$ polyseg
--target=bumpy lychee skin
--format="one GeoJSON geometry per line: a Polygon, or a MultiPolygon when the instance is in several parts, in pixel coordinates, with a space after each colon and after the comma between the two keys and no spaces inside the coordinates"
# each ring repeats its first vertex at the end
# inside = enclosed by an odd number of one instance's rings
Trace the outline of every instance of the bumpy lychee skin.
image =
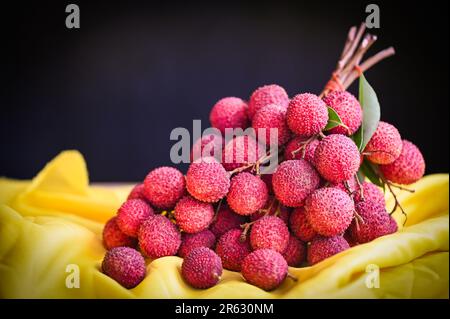
{"type": "Polygon", "coordinates": [[[283,145],[290,139],[291,134],[286,122],[286,108],[275,104],[270,104],[258,110],[254,116],[252,122],[252,126],[255,130],[258,135],[258,140],[265,136],[265,141],[266,145],[275,145],[277,142],[279,147],[283,145]],[[271,135],[271,129],[275,129],[277,133],[277,137],[275,140],[275,135],[271,135]],[[260,136],[259,129],[265,129],[265,135],[260,136]]]}
{"type": "Polygon", "coordinates": [[[240,128],[244,129],[248,127],[249,123],[247,112],[248,107],[246,102],[239,98],[235,97],[227,97],[218,101],[213,107],[210,113],[209,119],[212,126],[220,130],[222,134],[225,134],[225,128],[240,128]]]}
{"type": "Polygon", "coordinates": [[[191,151],[190,158],[191,162],[199,162],[203,160],[211,157],[215,159],[220,162],[222,157],[221,153],[224,145],[224,138],[219,134],[206,134],[198,139],[193,145],[191,151]]]}
{"type": "Polygon", "coordinates": [[[242,265],[242,274],[246,281],[253,285],[268,291],[275,289],[280,285],[287,276],[288,266],[287,262],[281,254],[271,249],[261,249],[253,252],[244,259],[242,265]]]}
{"type": "Polygon", "coordinates": [[[343,234],[350,224],[353,218],[355,208],[354,203],[348,194],[338,188],[330,187],[326,187],[314,191],[307,199],[305,205],[306,216],[309,223],[314,230],[321,235],[330,237],[343,234]]]}
{"type": "Polygon", "coordinates": [[[153,206],[162,209],[170,209],[174,207],[176,203],[185,193],[185,180],[183,174],[177,169],[170,167],[161,167],[153,170],[147,175],[144,181],[145,192],[145,196],[153,206]]]}
{"type": "Polygon", "coordinates": [[[289,160],[281,163],[273,175],[272,180],[273,187],[276,198],[284,205],[288,207],[298,207],[303,206],[305,200],[313,191],[319,187],[320,181],[319,175],[311,164],[304,160],[300,159],[301,160],[289,160]]]}
{"type": "Polygon", "coordinates": [[[221,164],[216,162],[202,162],[200,163],[192,163],[190,166],[186,175],[186,186],[189,193],[195,198],[201,201],[211,203],[216,202],[223,198],[228,192],[230,184],[230,179],[229,175],[221,164]]]}
{"type": "Polygon", "coordinates": [[[247,172],[241,172],[232,178],[228,195],[227,196],[227,201],[230,208],[238,214],[246,216],[250,215],[263,208],[268,199],[268,189],[266,184],[259,177],[247,172]]]}
{"type": "Polygon", "coordinates": [[[243,241],[241,239],[242,229],[232,229],[223,235],[219,240],[216,247],[216,252],[221,259],[224,268],[233,271],[241,271],[242,262],[245,257],[252,251],[248,238],[243,241]]]}
{"type": "Polygon", "coordinates": [[[311,164],[314,165],[314,157],[315,151],[319,143],[319,139],[315,139],[311,142],[307,142],[308,138],[297,136],[287,143],[284,153],[284,160],[302,159],[303,158],[311,164]]]}
{"type": "Polygon", "coordinates": [[[403,144],[402,151],[400,155],[393,163],[379,166],[380,170],[386,179],[392,182],[400,184],[411,184],[417,181],[422,178],[425,172],[425,161],[422,154],[416,145],[406,140],[403,140],[403,144]]]}
{"type": "Polygon", "coordinates": [[[367,159],[374,163],[379,164],[389,164],[396,160],[400,155],[402,151],[403,143],[399,131],[392,125],[386,122],[380,121],[378,126],[365,148],[364,153],[368,153],[370,155],[366,155],[367,159]]]}
{"type": "Polygon", "coordinates": [[[208,203],[202,202],[195,199],[190,196],[185,196],[176,204],[175,209],[175,216],[176,222],[179,228],[183,231],[187,233],[196,233],[208,228],[212,221],[214,216],[214,210],[212,205],[208,203]]]}
{"type": "Polygon", "coordinates": [[[398,227],[397,223],[393,217],[391,215],[390,217],[390,221],[388,229],[388,233],[390,234],[394,233],[398,231],[398,227]]]}
{"type": "Polygon", "coordinates": [[[171,256],[176,255],[181,243],[181,234],[174,224],[167,218],[161,215],[155,215],[154,217],[146,220],[142,224],[138,234],[139,246],[143,253],[150,258],[154,259],[166,256],[171,256]]]}
{"type": "Polygon", "coordinates": [[[309,264],[313,265],[318,263],[323,260],[339,253],[351,247],[349,246],[347,241],[341,236],[327,237],[323,237],[319,236],[313,239],[308,248],[307,253],[307,259],[309,264]]]}
{"type": "Polygon", "coordinates": [[[182,234],[182,242],[178,251],[178,255],[183,258],[188,255],[190,251],[196,248],[201,247],[213,248],[216,242],[216,238],[214,234],[209,230],[203,230],[203,231],[193,234],[186,233],[182,234]]]}
{"type": "Polygon", "coordinates": [[[290,216],[289,222],[289,226],[292,233],[298,238],[304,242],[309,242],[318,235],[317,233],[312,227],[309,223],[306,217],[306,213],[304,207],[299,207],[294,209],[290,216]]]}
{"type": "Polygon", "coordinates": [[[210,227],[211,232],[217,237],[215,238],[220,238],[224,234],[230,230],[235,228],[239,228],[242,223],[243,225],[246,221],[246,217],[237,214],[230,209],[226,204],[222,203],[220,207],[216,217],[210,227]]]}
{"type": "Polygon", "coordinates": [[[288,244],[286,249],[282,254],[286,261],[289,266],[294,267],[298,267],[301,263],[305,261],[306,253],[306,249],[304,243],[302,242],[292,235],[290,235],[288,244]]]}
{"type": "Polygon", "coordinates": [[[338,134],[332,134],[322,139],[316,149],[314,160],[315,166],[323,178],[332,183],[338,183],[349,179],[356,174],[360,166],[361,158],[359,151],[356,145],[349,137],[338,134]]]}
{"type": "Polygon", "coordinates": [[[361,191],[359,186],[356,180],[356,175],[350,179],[346,181],[347,187],[345,186],[343,182],[336,184],[331,185],[340,189],[348,193],[350,191],[356,204],[364,199],[370,201],[379,203],[381,205],[385,205],[385,198],[383,193],[379,187],[372,183],[365,181],[361,185],[363,192],[363,199],[361,196],[361,191]]]}
{"type": "Polygon", "coordinates": [[[214,251],[206,247],[201,247],[194,249],[184,258],[181,269],[181,274],[188,284],[195,288],[204,289],[212,287],[218,283],[223,270],[221,260],[214,251]]]}
{"type": "Polygon", "coordinates": [[[361,125],[362,121],[362,109],[360,104],[358,100],[350,93],[346,91],[332,91],[323,99],[326,104],[334,110],[339,116],[343,124],[348,127],[348,131],[345,127],[339,126],[334,128],[329,131],[334,134],[339,134],[352,135],[358,130],[361,125]]]}
{"type": "Polygon", "coordinates": [[[111,249],[115,247],[136,247],[137,239],[133,237],[127,235],[121,231],[117,224],[117,217],[112,217],[105,225],[103,231],[103,244],[107,250],[111,249]]]}
{"type": "Polygon", "coordinates": [[[274,215],[278,217],[284,221],[287,226],[289,222],[290,213],[290,209],[276,202],[275,198],[271,196],[270,196],[265,205],[263,209],[263,210],[256,212],[249,216],[251,221],[255,221],[263,217],[267,214],[268,215],[274,215]]]}
{"type": "Polygon", "coordinates": [[[102,263],[102,272],[115,280],[125,288],[130,289],[135,287],[144,279],[146,272],[146,267],[144,258],[139,252],[134,249],[127,247],[115,247],[108,251],[105,256],[102,263]]]}
{"type": "Polygon", "coordinates": [[[289,238],[289,231],[287,226],[280,218],[273,216],[265,216],[265,217],[258,219],[252,226],[250,234],[250,244],[254,250],[261,249],[272,249],[278,252],[282,253],[286,248],[288,244],[289,238]]]}
{"type": "Polygon", "coordinates": [[[117,215],[117,224],[123,233],[129,236],[137,237],[138,232],[139,228],[143,221],[154,215],[154,211],[150,205],[148,205],[146,201],[139,199],[130,199],[123,203],[119,209],[117,215]]]}
{"type": "Polygon", "coordinates": [[[289,103],[289,99],[288,95],[284,89],[280,86],[273,84],[261,87],[254,91],[251,96],[249,102],[248,114],[250,119],[252,119],[256,112],[263,107],[270,104],[275,104],[280,106],[286,109],[289,103]]]}
{"type": "Polygon", "coordinates": [[[130,192],[127,198],[127,200],[132,199],[139,199],[146,200],[144,188],[144,184],[142,183],[134,186],[132,190],[130,192]]]}
{"type": "Polygon", "coordinates": [[[324,129],[328,121],[328,110],[326,105],[317,95],[307,93],[297,95],[290,101],[286,115],[287,123],[292,132],[301,136],[308,137],[319,133],[324,129]]]}
{"type": "Polygon", "coordinates": [[[227,171],[230,171],[250,163],[254,163],[265,154],[265,150],[263,146],[259,143],[256,140],[253,136],[249,135],[240,135],[227,142],[222,153],[222,163],[224,167],[227,171]]]}

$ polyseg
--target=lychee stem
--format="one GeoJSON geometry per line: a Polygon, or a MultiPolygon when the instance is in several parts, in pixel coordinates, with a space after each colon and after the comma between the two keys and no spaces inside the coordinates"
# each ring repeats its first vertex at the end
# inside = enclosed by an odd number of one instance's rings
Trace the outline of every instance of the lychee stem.
{"type": "Polygon", "coordinates": [[[301,156],[304,160],[306,153],[306,147],[312,142],[316,139],[317,139],[317,135],[314,135],[312,136],[306,140],[301,142],[301,146],[300,147],[296,149],[291,152],[292,157],[294,158],[297,153],[301,151],[302,152],[301,156]]]}
{"type": "Polygon", "coordinates": [[[222,199],[219,200],[221,201],[219,201],[217,206],[215,212],[212,222],[213,224],[216,221],[217,217],[223,201],[223,197],[222,199]]]}
{"type": "Polygon", "coordinates": [[[360,193],[360,197],[361,201],[365,201],[364,194],[364,190],[360,181],[357,175],[354,176],[354,177],[358,186],[360,193]]]}
{"type": "Polygon", "coordinates": [[[399,201],[395,193],[392,188],[391,184],[390,183],[386,183],[387,187],[388,185],[389,190],[394,198],[395,204],[393,208],[390,213],[391,216],[394,212],[395,212],[397,208],[399,208],[404,216],[405,216],[405,221],[404,219],[403,225],[405,225],[407,221],[408,216],[407,215],[399,201]]]}

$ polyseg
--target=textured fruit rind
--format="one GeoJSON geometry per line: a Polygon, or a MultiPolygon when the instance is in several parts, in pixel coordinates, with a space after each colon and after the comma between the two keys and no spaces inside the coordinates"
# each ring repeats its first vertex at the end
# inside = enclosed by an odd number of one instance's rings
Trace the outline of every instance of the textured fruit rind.
{"type": "Polygon", "coordinates": [[[287,143],[284,153],[284,160],[302,159],[304,153],[304,159],[310,163],[310,164],[314,165],[314,157],[315,151],[319,143],[319,139],[315,139],[308,143],[307,142],[308,138],[301,137],[297,136],[287,143]]]}
{"type": "Polygon", "coordinates": [[[110,249],[116,247],[136,247],[137,243],[137,238],[129,236],[123,233],[118,226],[116,221],[118,217],[113,217],[105,224],[102,235],[103,239],[103,243],[106,249],[110,249]]]}
{"type": "Polygon", "coordinates": [[[216,202],[223,198],[228,192],[230,184],[230,180],[229,175],[221,164],[216,162],[203,162],[199,163],[192,163],[190,166],[186,175],[186,186],[189,193],[198,200],[211,203],[216,202]]]}
{"type": "Polygon", "coordinates": [[[220,207],[216,217],[212,224],[211,223],[210,229],[218,239],[224,234],[230,230],[234,228],[239,228],[241,224],[246,223],[246,218],[233,212],[224,202],[220,207]]]}
{"type": "Polygon", "coordinates": [[[392,125],[386,122],[380,121],[376,130],[369,141],[365,148],[364,153],[368,153],[370,154],[365,156],[372,162],[378,164],[387,164],[391,163],[397,159],[400,155],[402,151],[403,146],[401,137],[399,131],[392,125]]]}
{"type": "Polygon", "coordinates": [[[221,236],[216,246],[216,252],[221,259],[223,267],[226,269],[234,271],[241,271],[241,267],[243,259],[252,251],[248,238],[243,241],[241,239],[242,229],[233,229],[221,236]]]}
{"type": "Polygon", "coordinates": [[[235,97],[227,97],[218,101],[213,107],[210,113],[209,119],[212,126],[220,130],[221,134],[225,134],[225,128],[240,128],[245,129],[249,124],[247,112],[248,107],[246,102],[239,98],[235,97]]]}
{"type": "Polygon", "coordinates": [[[214,234],[209,230],[204,230],[195,234],[183,233],[182,236],[182,241],[178,253],[179,257],[184,257],[188,255],[190,251],[196,248],[202,247],[213,248],[216,242],[216,238],[214,234]]]}
{"type": "Polygon", "coordinates": [[[256,112],[263,107],[270,104],[275,104],[285,108],[289,105],[289,99],[288,95],[284,89],[280,86],[275,84],[263,86],[255,90],[250,97],[249,103],[248,114],[250,119],[252,119],[256,112]]]}
{"type": "Polygon", "coordinates": [[[268,199],[268,189],[266,184],[259,177],[247,172],[242,172],[232,177],[230,187],[227,197],[228,205],[237,213],[241,215],[250,215],[263,208],[268,199]]]}
{"type": "Polygon", "coordinates": [[[310,243],[307,253],[307,257],[308,263],[312,265],[316,264],[321,261],[339,253],[351,247],[348,243],[342,236],[326,237],[322,237],[318,236],[310,243]]]}
{"type": "Polygon", "coordinates": [[[326,127],[328,120],[328,110],[326,104],[316,95],[308,93],[304,93],[295,96],[290,102],[286,114],[287,123],[291,131],[298,135],[308,137],[319,133],[326,127]]]}
{"type": "Polygon", "coordinates": [[[179,200],[175,207],[175,211],[174,215],[178,226],[182,231],[189,233],[196,233],[208,228],[212,221],[214,216],[214,210],[211,204],[202,202],[197,200],[190,196],[185,196],[179,200]]]}
{"type": "Polygon", "coordinates": [[[261,249],[271,249],[281,253],[285,250],[288,244],[289,236],[289,232],[288,228],[284,222],[280,218],[273,216],[265,216],[265,217],[258,219],[252,226],[250,234],[250,244],[254,250],[261,249]]]}
{"type": "Polygon", "coordinates": [[[176,203],[185,193],[185,180],[183,174],[177,169],[170,167],[160,167],[151,171],[146,177],[144,181],[145,195],[146,197],[153,206],[163,209],[170,209],[174,207],[176,203]]]}
{"type": "Polygon", "coordinates": [[[299,240],[294,236],[290,235],[288,244],[286,249],[282,254],[286,261],[289,266],[294,267],[298,267],[305,260],[306,254],[306,249],[304,243],[299,240]]]}
{"type": "Polygon", "coordinates": [[[361,125],[362,121],[363,112],[360,104],[356,97],[347,91],[332,91],[323,99],[325,103],[335,111],[339,116],[343,124],[348,127],[348,129],[342,126],[338,126],[330,130],[330,133],[337,134],[353,135],[357,131],[361,125]]]}
{"type": "Polygon", "coordinates": [[[254,116],[252,122],[252,126],[255,130],[259,140],[262,138],[259,129],[265,129],[265,145],[273,145],[277,143],[279,147],[285,144],[290,138],[291,134],[286,122],[286,108],[274,104],[270,104],[258,110],[254,116]],[[277,137],[275,140],[275,135],[271,133],[274,129],[276,130],[277,137]]]}
{"type": "Polygon", "coordinates": [[[127,247],[115,247],[108,251],[105,256],[102,263],[102,272],[115,280],[124,287],[128,289],[134,288],[136,286],[144,279],[146,272],[145,260],[139,252],[134,249],[127,247]]]}
{"type": "Polygon", "coordinates": [[[317,232],[312,228],[308,221],[306,217],[306,213],[304,207],[300,207],[294,209],[290,216],[289,223],[290,229],[293,234],[298,238],[304,242],[310,242],[313,238],[317,236],[317,232]]]}
{"type": "Polygon", "coordinates": [[[184,259],[181,268],[181,274],[188,284],[195,288],[205,289],[216,285],[219,281],[223,271],[222,267],[221,260],[214,251],[206,247],[200,247],[192,250],[184,259]]]}
{"type": "Polygon", "coordinates": [[[118,210],[117,217],[117,224],[122,231],[124,233],[129,236],[137,237],[138,232],[139,228],[143,221],[154,215],[154,212],[150,205],[148,205],[146,201],[139,199],[131,199],[124,202],[118,210]]]}

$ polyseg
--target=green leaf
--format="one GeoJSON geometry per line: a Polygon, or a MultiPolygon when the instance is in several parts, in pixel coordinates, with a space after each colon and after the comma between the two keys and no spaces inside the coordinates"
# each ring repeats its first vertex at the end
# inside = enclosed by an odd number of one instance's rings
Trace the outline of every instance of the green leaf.
{"type": "Polygon", "coordinates": [[[360,151],[363,151],[365,147],[374,133],[378,126],[380,119],[380,107],[378,99],[376,93],[362,74],[359,81],[359,101],[363,110],[363,120],[361,128],[362,140],[360,147],[360,151]]]}
{"type": "Polygon", "coordinates": [[[361,166],[359,172],[369,179],[369,181],[376,185],[381,187],[384,188],[384,183],[383,181],[378,174],[376,166],[374,164],[370,163],[366,160],[365,159],[361,166]]]}
{"type": "Polygon", "coordinates": [[[353,141],[354,141],[357,146],[359,151],[362,152],[363,150],[363,126],[361,126],[352,136],[353,141]]]}
{"type": "Polygon", "coordinates": [[[328,111],[328,122],[325,128],[324,127],[324,131],[327,131],[339,126],[347,127],[343,124],[343,123],[340,117],[336,111],[332,108],[328,106],[327,105],[328,111]]]}
{"type": "Polygon", "coordinates": [[[357,177],[360,184],[362,184],[365,180],[365,175],[363,174],[361,170],[360,169],[357,173],[357,177]]]}

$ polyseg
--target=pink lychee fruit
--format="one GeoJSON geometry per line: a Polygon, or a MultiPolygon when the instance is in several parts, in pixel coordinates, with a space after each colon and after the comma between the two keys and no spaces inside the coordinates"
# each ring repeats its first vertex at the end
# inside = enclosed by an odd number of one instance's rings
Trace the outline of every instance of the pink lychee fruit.
{"type": "Polygon", "coordinates": [[[362,115],[363,115],[361,106],[358,100],[350,93],[346,91],[332,91],[323,99],[325,103],[335,111],[339,116],[342,122],[347,128],[341,126],[337,126],[329,131],[334,134],[339,134],[352,135],[358,130],[361,125],[362,121],[362,115]]]}
{"type": "Polygon", "coordinates": [[[176,203],[185,193],[185,179],[182,173],[177,169],[170,167],[160,167],[151,171],[146,177],[144,181],[145,195],[151,204],[156,207],[162,209],[170,209],[174,207],[176,203]]]}
{"type": "Polygon", "coordinates": [[[243,259],[252,251],[248,238],[243,241],[241,235],[243,230],[239,229],[232,229],[219,238],[216,248],[216,252],[221,259],[223,267],[226,269],[234,271],[241,271],[241,267],[243,259]]]}
{"type": "Polygon", "coordinates": [[[231,140],[227,142],[222,153],[222,163],[227,171],[231,171],[237,168],[244,166],[248,164],[255,163],[259,159],[265,154],[265,148],[260,144],[256,140],[252,135],[238,135],[231,140]]]}
{"type": "Polygon", "coordinates": [[[265,143],[267,145],[275,145],[276,143],[280,147],[286,143],[290,139],[291,134],[286,122],[286,108],[275,104],[270,104],[263,107],[256,112],[253,118],[252,122],[252,126],[255,130],[257,134],[259,140],[264,137],[265,143]],[[264,134],[260,133],[259,129],[265,129],[264,134]],[[276,132],[277,138],[275,138],[275,130],[276,132]]]}
{"type": "Polygon", "coordinates": [[[235,97],[226,97],[218,101],[213,107],[210,113],[209,117],[212,127],[219,129],[222,134],[225,134],[225,128],[240,128],[244,129],[248,127],[249,123],[247,112],[248,107],[246,102],[239,98],[235,97]]]}
{"type": "Polygon", "coordinates": [[[178,255],[183,258],[187,256],[190,252],[192,250],[196,248],[201,247],[213,248],[216,242],[216,238],[214,234],[209,230],[204,230],[195,234],[183,233],[182,236],[182,242],[178,251],[178,255]]]}
{"type": "Polygon", "coordinates": [[[115,280],[125,288],[130,289],[135,287],[144,279],[146,272],[146,267],[144,258],[139,252],[134,249],[127,247],[116,247],[106,252],[106,253],[102,263],[102,272],[115,280]]]}
{"type": "Polygon", "coordinates": [[[308,138],[297,136],[287,143],[284,153],[284,160],[302,159],[302,158],[309,162],[310,164],[314,165],[314,156],[316,148],[319,144],[319,140],[315,139],[309,142],[308,143],[308,138]]]}
{"type": "Polygon", "coordinates": [[[205,247],[200,247],[192,250],[184,259],[181,268],[181,274],[185,281],[194,288],[204,289],[209,288],[217,284],[221,277],[223,270],[221,260],[215,252],[209,248],[205,247]]]}
{"type": "Polygon", "coordinates": [[[145,196],[144,185],[145,184],[141,183],[136,185],[135,185],[130,192],[127,198],[127,200],[134,199],[138,199],[147,200],[145,196]]]}
{"type": "Polygon", "coordinates": [[[305,261],[306,255],[306,248],[303,242],[302,242],[292,235],[289,236],[289,241],[286,249],[282,254],[286,261],[289,266],[294,267],[298,267],[301,263],[305,261]]]}
{"type": "Polygon", "coordinates": [[[351,247],[348,243],[342,236],[324,237],[318,236],[312,240],[308,248],[307,253],[307,259],[309,264],[313,265],[318,263],[323,260],[335,255],[351,247]]]}
{"type": "Polygon", "coordinates": [[[297,95],[290,101],[286,115],[287,123],[291,131],[301,136],[308,137],[319,133],[326,127],[328,120],[328,110],[326,105],[317,95],[307,93],[297,95]]]}
{"type": "Polygon", "coordinates": [[[198,162],[210,157],[214,158],[218,161],[221,161],[222,155],[222,151],[224,144],[224,140],[221,134],[206,134],[199,138],[193,145],[191,151],[190,158],[191,162],[198,162]]]}
{"type": "Polygon", "coordinates": [[[127,235],[121,231],[117,224],[117,217],[112,217],[105,225],[102,233],[103,239],[103,244],[107,250],[111,249],[115,247],[122,247],[120,246],[129,247],[136,247],[137,239],[133,237],[127,235]]]}
{"type": "Polygon", "coordinates": [[[307,219],[304,207],[299,207],[294,209],[290,216],[289,223],[290,229],[293,234],[303,242],[309,242],[317,236],[317,232],[312,228],[307,219]]]}
{"type": "Polygon", "coordinates": [[[270,104],[275,104],[280,106],[286,109],[289,103],[289,98],[287,93],[282,87],[278,85],[273,84],[263,86],[254,91],[251,96],[249,102],[248,114],[250,119],[252,119],[257,111],[263,107],[270,104]]]}
{"type": "Polygon", "coordinates": [[[250,233],[250,244],[254,250],[261,249],[272,249],[278,252],[282,253],[286,248],[288,244],[289,238],[289,231],[287,226],[280,218],[273,216],[266,216],[259,219],[252,225],[250,233]]]}
{"type": "Polygon", "coordinates": [[[379,164],[389,164],[396,160],[401,154],[403,145],[401,137],[399,131],[392,125],[386,122],[380,121],[376,130],[365,147],[364,152],[368,154],[366,156],[368,160],[374,163],[379,164]]]}
{"type": "Polygon", "coordinates": [[[117,224],[122,232],[129,236],[137,237],[138,232],[139,228],[143,221],[154,215],[154,212],[152,208],[146,201],[139,199],[131,199],[124,202],[119,209],[117,215],[117,224]]]}
{"type": "Polygon", "coordinates": [[[243,225],[246,221],[246,217],[239,215],[234,212],[224,203],[222,203],[213,222],[210,227],[211,232],[217,237],[215,238],[220,238],[224,234],[230,230],[235,228],[239,228],[242,223],[243,225]]]}
{"type": "Polygon", "coordinates": [[[259,177],[247,172],[241,172],[232,178],[228,195],[227,196],[227,201],[230,208],[238,214],[243,215],[250,215],[263,208],[268,199],[268,189],[266,184],[259,177]]]}
{"type": "Polygon", "coordinates": [[[336,184],[331,185],[340,189],[348,193],[350,192],[356,204],[357,203],[363,200],[361,199],[368,200],[374,202],[380,203],[381,205],[385,205],[385,198],[383,193],[379,187],[372,183],[365,181],[361,184],[362,189],[363,193],[363,199],[361,196],[361,190],[356,180],[356,175],[350,179],[346,181],[347,186],[345,186],[343,182],[336,184]]]}
{"type": "Polygon", "coordinates": [[[197,200],[190,196],[185,196],[179,200],[175,207],[175,219],[178,226],[181,230],[187,233],[195,233],[199,232],[208,228],[212,221],[214,216],[214,211],[213,206],[209,203],[202,202],[197,200]]]}

